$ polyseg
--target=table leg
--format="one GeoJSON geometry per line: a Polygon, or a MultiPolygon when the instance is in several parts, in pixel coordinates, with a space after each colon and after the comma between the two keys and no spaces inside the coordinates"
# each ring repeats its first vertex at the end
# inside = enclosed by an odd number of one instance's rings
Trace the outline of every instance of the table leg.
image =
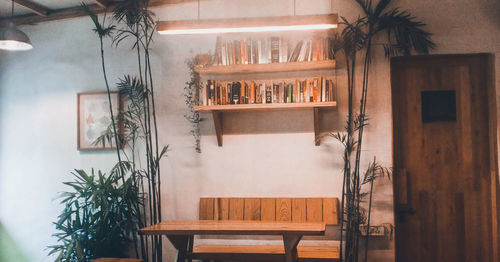
{"type": "Polygon", "coordinates": [[[283,235],[283,239],[285,252],[285,261],[288,262],[296,262],[297,260],[297,246],[302,237],[302,235],[283,235]]]}
{"type": "Polygon", "coordinates": [[[187,257],[189,237],[191,236],[179,235],[166,235],[169,240],[178,251],[177,262],[184,262],[187,257]]]}

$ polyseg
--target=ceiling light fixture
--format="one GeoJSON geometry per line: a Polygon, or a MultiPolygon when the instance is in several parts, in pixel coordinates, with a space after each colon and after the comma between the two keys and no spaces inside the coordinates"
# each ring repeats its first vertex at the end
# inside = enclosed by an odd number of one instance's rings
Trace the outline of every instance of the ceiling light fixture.
{"type": "Polygon", "coordinates": [[[240,18],[226,19],[215,19],[168,21],[160,21],[157,25],[157,30],[160,34],[167,35],[203,34],[234,33],[269,32],[308,30],[323,30],[337,28],[338,18],[336,14],[328,14],[326,15],[305,15],[293,16],[271,17],[240,18]]]}
{"type": "MultiPolygon", "coordinates": [[[[29,38],[25,33],[15,27],[14,23],[8,21],[4,26],[0,27],[0,49],[4,50],[13,51],[23,51],[32,49],[33,47],[29,38]]],[[[12,8],[11,19],[14,15],[14,1],[12,1],[12,8]]]]}

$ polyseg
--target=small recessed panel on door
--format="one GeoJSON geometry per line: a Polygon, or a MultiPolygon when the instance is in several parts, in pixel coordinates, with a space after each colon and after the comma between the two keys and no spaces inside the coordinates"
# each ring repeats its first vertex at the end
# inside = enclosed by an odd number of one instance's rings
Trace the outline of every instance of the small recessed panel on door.
{"type": "Polygon", "coordinates": [[[423,123],[440,122],[452,122],[456,121],[456,94],[454,90],[445,90],[441,91],[421,91],[422,109],[422,119],[423,123]]]}

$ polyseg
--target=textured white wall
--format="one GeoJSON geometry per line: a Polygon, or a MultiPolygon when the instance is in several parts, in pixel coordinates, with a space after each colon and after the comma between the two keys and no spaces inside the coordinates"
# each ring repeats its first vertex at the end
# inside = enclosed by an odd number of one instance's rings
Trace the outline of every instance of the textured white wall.
{"type": "MultiPolygon", "coordinates": [[[[108,170],[117,159],[112,152],[80,152],[76,150],[76,92],[105,90],[99,63],[98,44],[88,17],[21,27],[34,42],[35,50],[23,53],[0,53],[0,221],[23,249],[32,261],[52,261],[46,255],[45,247],[54,243],[52,223],[62,208],[54,198],[58,192],[66,189],[61,182],[72,179],[69,172],[75,168],[108,170]]],[[[189,124],[183,116],[187,111],[182,94],[185,81],[189,80],[188,70],[184,62],[194,54],[214,50],[215,36],[183,36],[167,37],[157,36],[153,53],[158,105],[160,139],[163,144],[170,144],[172,150],[162,164],[164,218],[172,219],[197,219],[198,198],[207,196],[341,196],[341,146],[332,138],[324,138],[321,147],[313,146],[312,113],[304,111],[228,114],[224,120],[224,129],[230,133],[224,136],[224,148],[217,147],[211,115],[205,115],[206,121],[202,123],[202,154],[195,154],[189,124]]],[[[424,1],[394,0],[396,5],[410,9],[413,14],[427,23],[439,48],[434,53],[494,52],[497,56],[496,63],[499,69],[499,2],[495,0],[467,1],[424,1]]],[[[383,57],[383,48],[379,46],[373,63],[368,108],[371,123],[367,130],[364,147],[366,161],[374,156],[387,165],[391,165],[392,143],[391,104],[388,61],[383,57]]],[[[293,15],[293,0],[255,1],[235,0],[201,0],[201,18],[293,15]]],[[[331,0],[297,0],[297,14],[318,14],[332,12],[351,18],[358,16],[358,9],[351,1],[331,0]]],[[[106,50],[112,83],[121,75],[135,71],[135,56],[124,46],[118,50],[110,48],[106,50]]],[[[376,186],[374,223],[392,222],[392,191],[390,183],[380,181],[376,186]]],[[[324,126],[338,130],[342,128],[346,109],[345,70],[341,67],[335,72],[338,85],[339,108],[325,114],[324,126]]],[[[197,17],[197,6],[196,2],[169,6],[155,10],[160,20],[193,19],[197,17]]],[[[374,255],[382,257],[381,261],[392,261],[392,250],[374,255]]],[[[167,252],[167,261],[171,261],[173,252],[167,252]]],[[[497,88],[500,75],[497,69],[497,88]]],[[[172,250],[168,243],[165,248],[172,250]]]]}

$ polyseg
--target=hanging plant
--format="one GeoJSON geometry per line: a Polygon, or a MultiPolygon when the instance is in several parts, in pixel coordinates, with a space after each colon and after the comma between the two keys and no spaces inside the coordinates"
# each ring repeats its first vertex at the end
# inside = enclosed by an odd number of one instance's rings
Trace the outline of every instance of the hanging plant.
{"type": "Polygon", "coordinates": [[[193,137],[195,141],[195,149],[197,153],[201,153],[201,143],[200,122],[203,120],[200,116],[199,112],[195,110],[195,106],[199,105],[201,88],[202,88],[201,79],[200,75],[195,70],[196,66],[200,65],[201,61],[200,56],[196,56],[192,58],[187,60],[186,63],[189,69],[190,73],[190,80],[185,83],[186,85],[184,89],[185,102],[188,107],[189,113],[183,116],[191,123],[192,127],[190,132],[193,137]]]}

